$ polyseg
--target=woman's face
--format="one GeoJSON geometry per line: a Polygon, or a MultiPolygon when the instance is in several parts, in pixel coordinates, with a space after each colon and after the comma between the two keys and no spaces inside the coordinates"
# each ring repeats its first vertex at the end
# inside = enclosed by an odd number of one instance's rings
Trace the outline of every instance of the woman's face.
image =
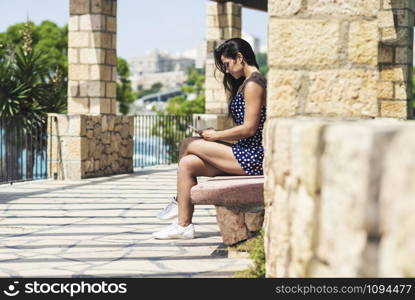
{"type": "Polygon", "coordinates": [[[238,79],[244,75],[242,61],[242,57],[238,54],[237,58],[235,60],[231,58],[226,57],[222,55],[221,60],[225,67],[226,71],[226,73],[229,73],[233,78],[238,79]]]}

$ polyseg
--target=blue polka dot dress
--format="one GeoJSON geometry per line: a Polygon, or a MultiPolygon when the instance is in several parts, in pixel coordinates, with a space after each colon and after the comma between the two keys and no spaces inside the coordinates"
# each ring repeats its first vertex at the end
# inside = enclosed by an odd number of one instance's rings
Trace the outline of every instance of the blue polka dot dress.
{"type": "MultiPolygon", "coordinates": [[[[264,104],[261,110],[259,125],[255,134],[255,135],[248,138],[242,139],[232,146],[232,150],[237,160],[247,175],[263,175],[263,167],[264,149],[262,145],[262,135],[264,123],[266,119],[266,108],[264,104]]],[[[246,83],[252,80],[258,83],[266,89],[266,81],[260,72],[255,72],[242,84],[238,92],[232,100],[230,106],[231,113],[236,124],[239,125],[244,124],[245,103],[242,90],[246,83]]]]}

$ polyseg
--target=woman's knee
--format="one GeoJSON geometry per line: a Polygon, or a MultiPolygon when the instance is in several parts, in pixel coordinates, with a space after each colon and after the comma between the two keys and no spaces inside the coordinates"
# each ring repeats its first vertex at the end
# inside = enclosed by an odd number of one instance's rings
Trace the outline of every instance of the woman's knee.
{"type": "Polygon", "coordinates": [[[194,142],[198,140],[203,139],[202,137],[192,137],[194,136],[186,138],[181,144],[180,147],[180,151],[181,153],[185,153],[188,149],[190,145],[194,142]]]}
{"type": "Polygon", "coordinates": [[[201,167],[203,167],[203,164],[198,156],[191,154],[183,156],[178,164],[178,172],[185,172],[189,174],[190,175],[194,176],[201,167]]]}

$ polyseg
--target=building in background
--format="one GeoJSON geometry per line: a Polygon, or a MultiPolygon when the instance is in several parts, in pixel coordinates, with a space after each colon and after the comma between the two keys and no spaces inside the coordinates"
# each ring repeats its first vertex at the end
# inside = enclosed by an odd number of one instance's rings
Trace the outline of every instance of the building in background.
{"type": "Polygon", "coordinates": [[[158,110],[163,110],[167,105],[168,100],[173,97],[182,95],[182,92],[180,88],[176,88],[166,92],[159,92],[154,94],[148,95],[136,100],[135,102],[130,105],[129,113],[130,115],[143,114],[156,114],[152,109],[154,105],[158,110]]]}
{"type": "Polygon", "coordinates": [[[184,56],[180,54],[172,55],[165,51],[156,50],[149,51],[145,56],[133,58],[130,63],[131,75],[130,79],[135,90],[139,84],[143,89],[149,89],[154,84],[158,82],[163,84],[162,90],[174,89],[183,84],[187,77],[186,73],[187,69],[195,66],[195,60],[184,56]]]}
{"type": "Polygon", "coordinates": [[[134,58],[132,59],[131,64],[132,74],[138,76],[151,73],[158,73],[175,71],[180,70],[185,70],[189,67],[194,66],[194,60],[183,56],[179,54],[172,55],[165,51],[161,51],[157,49],[148,52],[145,56],[134,58]]]}
{"type": "MultiPolygon", "coordinates": [[[[181,52],[172,54],[166,51],[162,51],[157,49],[147,52],[145,56],[133,58],[130,63],[131,76],[130,79],[134,90],[139,86],[143,89],[150,89],[155,83],[162,83],[162,88],[158,94],[150,95],[137,100],[131,107],[132,113],[151,113],[151,106],[155,105],[160,108],[164,108],[166,104],[166,99],[176,93],[180,86],[184,84],[187,79],[187,71],[189,67],[194,67],[202,70],[205,66],[207,54],[207,40],[202,40],[197,44],[195,48],[181,52]]],[[[246,32],[242,32],[242,38],[249,42],[255,53],[262,52],[266,52],[266,47],[261,47],[260,39],[246,32]]]]}
{"type": "Polygon", "coordinates": [[[197,44],[196,52],[195,67],[198,69],[202,69],[206,66],[205,65],[207,53],[207,41],[205,40],[202,41],[197,44]]]}

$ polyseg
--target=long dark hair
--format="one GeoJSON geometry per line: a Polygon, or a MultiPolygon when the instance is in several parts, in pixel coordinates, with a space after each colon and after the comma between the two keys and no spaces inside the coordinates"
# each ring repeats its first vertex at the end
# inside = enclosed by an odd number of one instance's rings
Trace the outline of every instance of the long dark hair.
{"type": "MultiPolygon", "coordinates": [[[[225,41],[217,47],[214,51],[214,56],[216,68],[223,73],[223,83],[226,93],[228,97],[227,101],[228,103],[228,119],[231,114],[230,105],[231,101],[236,94],[239,88],[246,78],[243,75],[240,79],[236,79],[226,72],[226,68],[221,59],[222,55],[226,57],[231,59],[236,60],[238,52],[242,54],[244,59],[244,62],[251,66],[255,66],[259,69],[258,63],[257,63],[254,51],[249,43],[243,39],[239,38],[232,38],[225,41]]],[[[216,78],[216,71],[215,76],[216,78]]]]}

